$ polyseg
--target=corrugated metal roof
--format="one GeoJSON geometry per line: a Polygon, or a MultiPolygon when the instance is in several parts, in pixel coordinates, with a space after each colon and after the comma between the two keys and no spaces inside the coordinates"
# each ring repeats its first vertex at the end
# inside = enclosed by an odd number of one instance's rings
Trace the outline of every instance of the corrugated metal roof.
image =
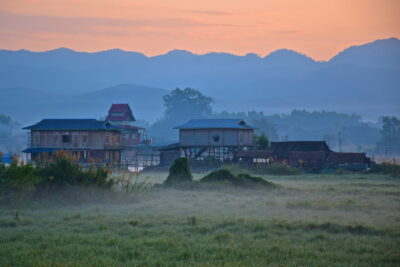
{"type": "Polygon", "coordinates": [[[254,129],[254,127],[245,123],[243,120],[239,119],[193,119],[188,122],[182,125],[174,127],[174,129],[254,129]]]}
{"type": "Polygon", "coordinates": [[[95,119],[44,119],[36,124],[24,128],[22,129],[31,130],[85,130],[115,130],[120,131],[119,128],[110,124],[105,121],[99,121],[95,119]]]}
{"type": "Polygon", "coordinates": [[[289,156],[289,153],[295,151],[303,151],[301,152],[310,151],[323,151],[327,152],[331,150],[329,148],[325,141],[288,141],[284,142],[271,142],[271,148],[274,152],[274,154],[279,156],[280,157],[286,156],[285,157],[289,156]]]}
{"type": "Polygon", "coordinates": [[[328,157],[328,161],[332,162],[333,163],[364,163],[369,162],[369,158],[368,157],[367,158],[365,153],[359,153],[341,152],[331,152],[328,157]]]}

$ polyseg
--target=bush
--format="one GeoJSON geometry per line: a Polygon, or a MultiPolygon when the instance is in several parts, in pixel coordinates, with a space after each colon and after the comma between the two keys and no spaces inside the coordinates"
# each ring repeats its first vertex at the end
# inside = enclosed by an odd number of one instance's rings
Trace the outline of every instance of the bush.
{"type": "Polygon", "coordinates": [[[385,174],[389,175],[393,177],[400,177],[400,165],[393,164],[387,163],[383,163],[379,164],[373,164],[369,170],[368,173],[378,173],[385,174]]]}
{"type": "Polygon", "coordinates": [[[29,164],[20,166],[14,161],[8,168],[4,164],[0,164],[0,202],[18,202],[29,195],[40,192],[54,192],[54,188],[63,189],[69,186],[92,186],[110,189],[113,185],[113,181],[108,179],[108,170],[100,168],[84,170],[79,166],[72,163],[68,158],[62,157],[57,157],[53,162],[41,167],[34,167],[29,164]]]}
{"type": "Polygon", "coordinates": [[[68,158],[62,157],[57,157],[53,162],[48,164],[44,167],[40,169],[39,174],[44,178],[39,186],[46,187],[64,187],[68,185],[80,185],[87,186],[92,185],[100,187],[111,188],[113,181],[108,178],[108,170],[103,168],[99,168],[84,170],[78,165],[72,163],[68,158]]]}
{"type": "Polygon", "coordinates": [[[231,172],[227,170],[222,169],[212,172],[204,177],[199,181],[202,183],[226,183],[239,187],[265,186],[275,187],[275,185],[274,184],[259,177],[255,177],[248,174],[240,174],[236,176],[231,173],[231,172]]]}
{"type": "Polygon", "coordinates": [[[232,173],[236,175],[241,173],[245,173],[249,174],[253,173],[263,175],[297,175],[302,173],[302,170],[288,165],[283,163],[273,163],[268,165],[266,164],[261,164],[247,167],[247,168],[237,164],[224,165],[221,169],[229,170],[232,173]]]}
{"type": "Polygon", "coordinates": [[[169,170],[169,174],[167,178],[163,184],[170,185],[184,183],[191,182],[194,180],[193,179],[189,166],[188,160],[185,158],[177,158],[172,165],[169,170]]]}
{"type": "Polygon", "coordinates": [[[214,171],[210,173],[201,179],[200,182],[204,183],[215,182],[227,182],[235,185],[238,181],[237,177],[234,176],[230,171],[222,169],[216,171],[214,171]]]}
{"type": "Polygon", "coordinates": [[[227,170],[233,174],[235,175],[242,174],[250,174],[251,172],[249,168],[242,167],[241,165],[235,164],[226,164],[228,165],[224,165],[219,169],[223,170],[227,170]]]}
{"type": "Polygon", "coordinates": [[[0,164],[0,202],[7,202],[11,200],[19,201],[26,197],[35,190],[36,186],[43,178],[38,174],[38,170],[30,164],[19,166],[14,161],[8,168],[4,164],[0,164]]]}
{"type": "Polygon", "coordinates": [[[292,167],[286,164],[282,163],[274,163],[269,165],[263,166],[257,166],[255,170],[256,172],[261,174],[278,175],[297,175],[303,173],[300,169],[292,167]]]}
{"type": "Polygon", "coordinates": [[[276,186],[273,183],[265,180],[260,177],[252,176],[248,174],[239,174],[237,177],[245,183],[259,184],[261,185],[276,186]]]}

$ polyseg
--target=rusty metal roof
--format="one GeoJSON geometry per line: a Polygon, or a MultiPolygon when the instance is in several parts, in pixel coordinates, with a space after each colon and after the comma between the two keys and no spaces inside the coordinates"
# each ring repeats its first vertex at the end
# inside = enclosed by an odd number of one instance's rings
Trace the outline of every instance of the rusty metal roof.
{"type": "Polygon", "coordinates": [[[331,152],[328,157],[328,161],[334,163],[364,163],[369,161],[370,160],[366,155],[365,153],[358,153],[340,152],[331,152]]]}

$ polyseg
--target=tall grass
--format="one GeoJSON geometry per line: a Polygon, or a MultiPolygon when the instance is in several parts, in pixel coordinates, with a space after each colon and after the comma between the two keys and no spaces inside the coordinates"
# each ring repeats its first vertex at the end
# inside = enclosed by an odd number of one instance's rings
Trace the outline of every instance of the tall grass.
{"type": "MultiPolygon", "coordinates": [[[[167,186],[160,190],[149,190],[144,194],[135,194],[135,198],[118,205],[111,205],[101,202],[80,205],[54,206],[37,205],[18,209],[0,206],[0,266],[92,266],[281,266],[398,266],[399,260],[400,238],[398,204],[400,200],[400,181],[386,176],[363,175],[365,179],[360,180],[358,175],[341,177],[333,175],[328,179],[324,176],[303,174],[299,176],[271,177],[272,182],[282,184],[278,190],[246,190],[239,187],[224,187],[217,190],[178,190],[167,186]]],[[[126,173],[126,180],[139,178],[126,173]]]]}

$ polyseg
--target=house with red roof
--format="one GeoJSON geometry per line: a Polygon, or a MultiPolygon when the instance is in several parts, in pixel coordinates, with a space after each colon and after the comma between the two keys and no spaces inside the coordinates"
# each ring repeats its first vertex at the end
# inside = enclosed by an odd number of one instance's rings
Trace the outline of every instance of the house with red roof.
{"type": "Polygon", "coordinates": [[[129,104],[112,104],[109,110],[107,115],[106,120],[115,125],[119,124],[124,125],[129,125],[136,120],[130,107],[129,104]]]}
{"type": "Polygon", "coordinates": [[[141,143],[145,129],[144,128],[133,125],[136,120],[130,107],[128,103],[122,104],[112,104],[107,114],[106,121],[113,125],[121,130],[122,135],[121,144],[128,147],[137,145],[141,143]]]}

